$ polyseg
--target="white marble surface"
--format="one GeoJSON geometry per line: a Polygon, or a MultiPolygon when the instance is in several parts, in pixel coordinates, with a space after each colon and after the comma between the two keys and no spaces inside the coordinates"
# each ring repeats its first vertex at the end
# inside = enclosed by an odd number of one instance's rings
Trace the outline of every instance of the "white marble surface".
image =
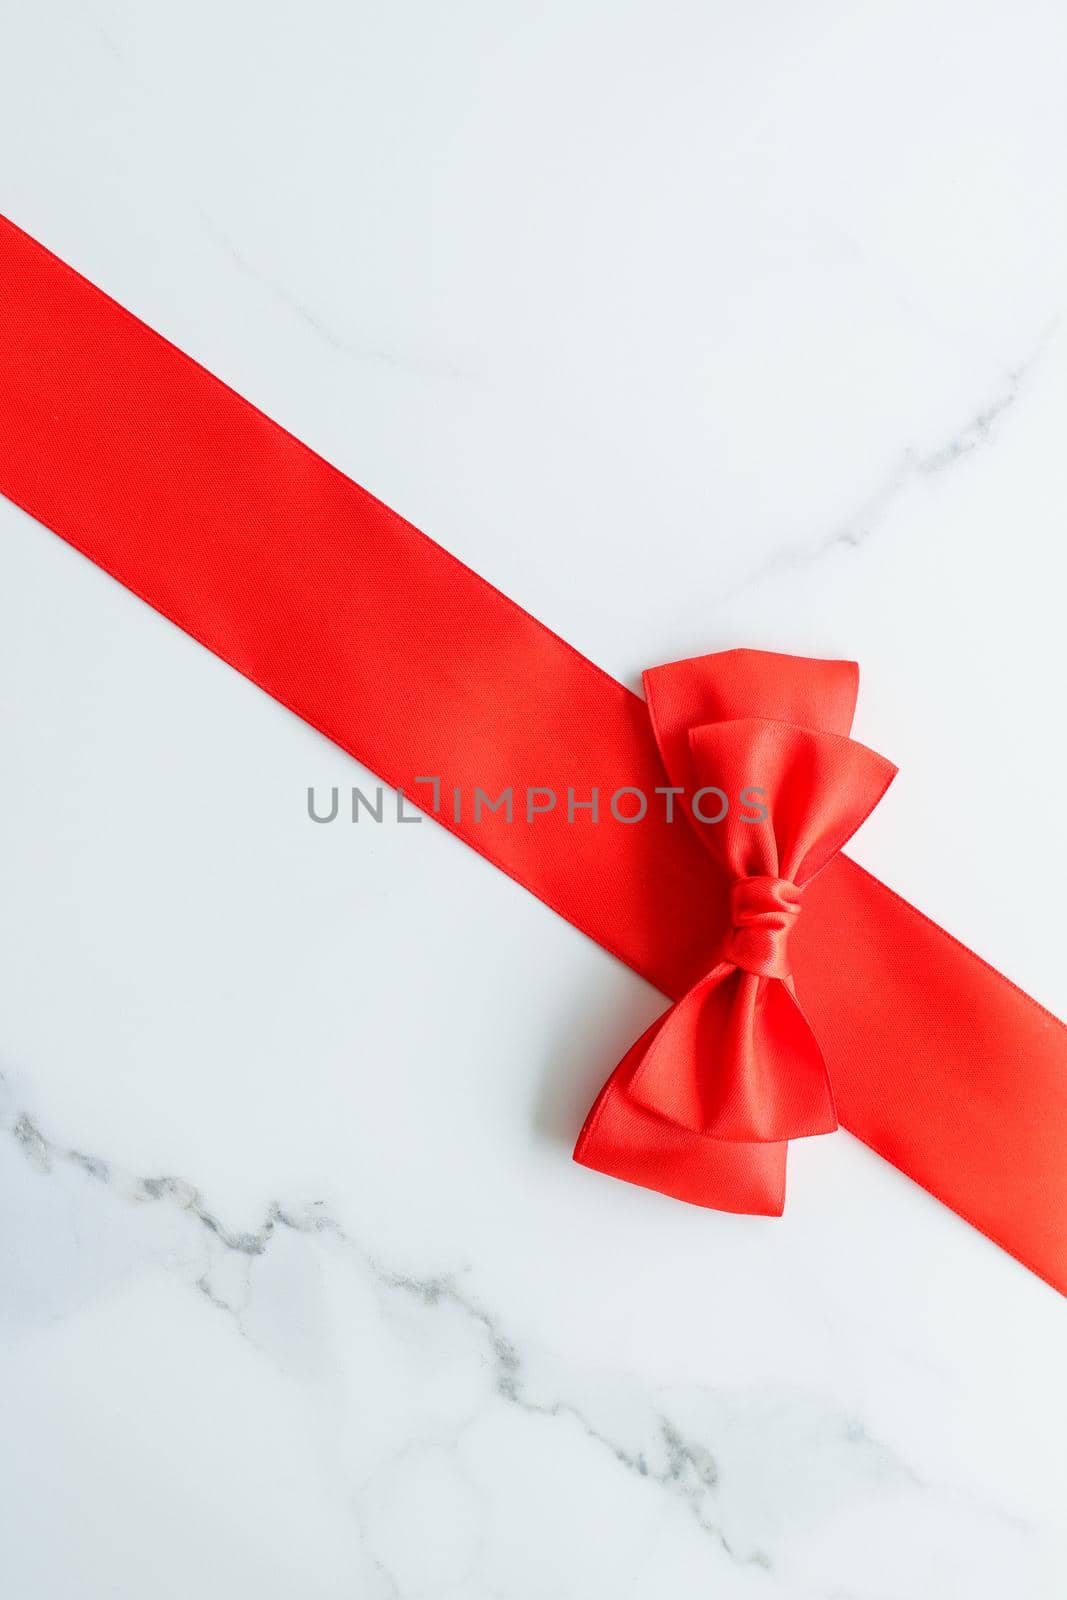
{"type": "MultiPolygon", "coordinates": [[[[575,1168],[567,1152],[591,1093],[659,1000],[632,975],[435,827],[315,828],[305,818],[305,786],[360,781],[354,765],[9,505],[0,503],[0,1592],[14,1600],[1054,1600],[1066,1593],[1064,1302],[846,1134],[797,1146],[781,1222],[705,1214],[575,1168]]],[[[1064,416],[1067,405],[1067,38],[1060,0],[703,3],[258,1],[8,0],[0,12],[0,208],[627,682],[649,663],[740,643],[862,660],[859,733],[903,768],[854,853],[1064,1016],[1064,416]]]]}

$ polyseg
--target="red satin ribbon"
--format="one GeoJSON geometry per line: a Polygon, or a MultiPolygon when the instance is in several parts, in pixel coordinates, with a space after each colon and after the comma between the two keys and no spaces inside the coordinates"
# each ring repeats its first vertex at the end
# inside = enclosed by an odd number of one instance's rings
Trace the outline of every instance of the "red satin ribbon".
{"type": "MultiPolygon", "coordinates": [[[[419,774],[440,774],[443,789],[543,785],[561,794],[663,786],[664,770],[647,705],[9,223],[0,223],[0,490],[254,682],[411,797],[425,804],[419,774]]],[[[841,1123],[1060,1290],[1067,1293],[1067,1029],[1022,992],[847,858],[837,854],[807,886],[789,945],[796,988],[826,1064],[841,1123]]],[[[570,824],[563,807],[524,827],[498,813],[441,822],[676,1000],[718,962],[726,916],[722,872],[693,830],[651,812],[639,826],[570,824]]],[[[696,1199],[721,1182],[724,1161],[779,1148],[707,1137],[648,1111],[623,1129],[631,1179],[663,1188],[662,1174],[688,1164],[696,1199]]],[[[810,706],[795,704],[787,662],[760,654],[745,681],[743,706],[717,708],[716,656],[689,664],[676,723],[689,729],[742,716],[811,725],[810,706]]],[[[759,1210],[771,1183],[765,1173],[750,1198],[759,1210]]]]}

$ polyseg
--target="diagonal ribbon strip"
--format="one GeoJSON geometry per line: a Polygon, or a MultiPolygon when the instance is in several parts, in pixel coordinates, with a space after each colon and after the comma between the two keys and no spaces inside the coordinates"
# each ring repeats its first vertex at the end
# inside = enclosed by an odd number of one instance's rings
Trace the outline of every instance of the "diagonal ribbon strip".
{"type": "MultiPolygon", "coordinates": [[[[647,705],[28,237],[0,218],[0,490],[211,650],[419,804],[418,775],[436,772],[445,787],[544,785],[559,793],[631,786],[651,795],[664,777],[647,705]]],[[[1034,1001],[854,863],[836,855],[807,887],[792,944],[793,973],[830,1074],[841,1123],[1063,1293],[1067,1287],[1067,1029],[1034,1001]]],[[[650,814],[639,827],[578,828],[558,810],[527,829],[489,812],[480,821],[439,819],[500,868],[675,1000],[708,972],[721,949],[722,874],[693,831],[650,814]]],[[[654,1166],[672,1130],[653,1115],[634,1135],[633,1163],[654,1166]]],[[[766,656],[739,709],[719,708],[717,718],[757,716],[775,678],[766,656]]],[[[711,704],[721,692],[710,657],[691,664],[686,691],[711,704]]],[[[714,1161],[726,1142],[705,1139],[696,1160],[714,1161]]],[[[686,726],[716,720],[703,708],[686,726]]]]}

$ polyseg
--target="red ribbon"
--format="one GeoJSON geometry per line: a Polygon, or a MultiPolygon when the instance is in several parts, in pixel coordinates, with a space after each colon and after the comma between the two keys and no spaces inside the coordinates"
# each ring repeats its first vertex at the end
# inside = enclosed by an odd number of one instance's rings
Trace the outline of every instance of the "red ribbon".
{"type": "MultiPolygon", "coordinates": [[[[743,673],[715,655],[649,676],[658,743],[644,703],[9,223],[0,224],[0,490],[209,648],[418,803],[420,774],[440,774],[443,790],[536,785],[580,795],[632,786],[650,796],[685,757],[683,733],[753,719],[841,737],[850,723],[855,669],[745,652],[743,673]]],[[[1067,1028],[890,890],[838,853],[803,884],[800,913],[762,833],[765,872],[735,874],[779,881],[733,892],[702,834],[651,810],[641,825],[576,825],[561,806],[527,828],[493,812],[439,820],[675,1000],[706,978],[724,956],[763,987],[793,1043],[808,1039],[782,999],[786,961],[824,1062],[841,1123],[1062,1291],[1067,1292],[1067,1028]],[[777,920],[792,917],[787,957],[777,920]]],[[[699,1076],[699,1050],[664,1116],[655,1064],[633,1093],[613,1078],[584,1132],[581,1159],[610,1150],[629,1178],[704,1202],[762,1211],[780,1206],[785,1141],[720,1136],[795,1128],[817,1105],[814,1069],[781,1102],[751,1095],[768,1063],[760,1021],[737,999],[729,1093],[719,1102],[699,1076]]],[[[857,791],[869,796],[874,767],[862,773],[851,754],[803,819],[782,832],[781,799],[809,798],[802,784],[782,783],[775,797],[774,850],[822,849],[847,837],[857,791]]],[[[694,1007],[698,1034],[725,1016],[721,996],[746,990],[746,977],[723,975],[709,1011],[694,1007]]],[[[788,735],[771,741],[785,765],[818,747],[788,735]]],[[[790,1074],[772,1063],[777,1094],[790,1074]]]]}

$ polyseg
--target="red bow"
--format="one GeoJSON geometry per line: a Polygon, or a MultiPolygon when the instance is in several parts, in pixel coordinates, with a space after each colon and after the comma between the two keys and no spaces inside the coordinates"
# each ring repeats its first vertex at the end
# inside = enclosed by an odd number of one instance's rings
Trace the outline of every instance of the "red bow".
{"type": "Polygon", "coordinates": [[[580,1135],[574,1156],[586,1165],[718,1209],[779,1214],[783,1205],[787,1140],[833,1131],[837,1126],[832,1084],[791,976],[790,939],[803,920],[803,889],[851,837],[884,793],[897,768],[849,736],[858,684],[856,665],[737,650],[656,669],[644,674],[645,695],[670,785],[683,791],[682,808],[722,872],[715,964],[633,1046],[602,1091],[580,1135]]]}

